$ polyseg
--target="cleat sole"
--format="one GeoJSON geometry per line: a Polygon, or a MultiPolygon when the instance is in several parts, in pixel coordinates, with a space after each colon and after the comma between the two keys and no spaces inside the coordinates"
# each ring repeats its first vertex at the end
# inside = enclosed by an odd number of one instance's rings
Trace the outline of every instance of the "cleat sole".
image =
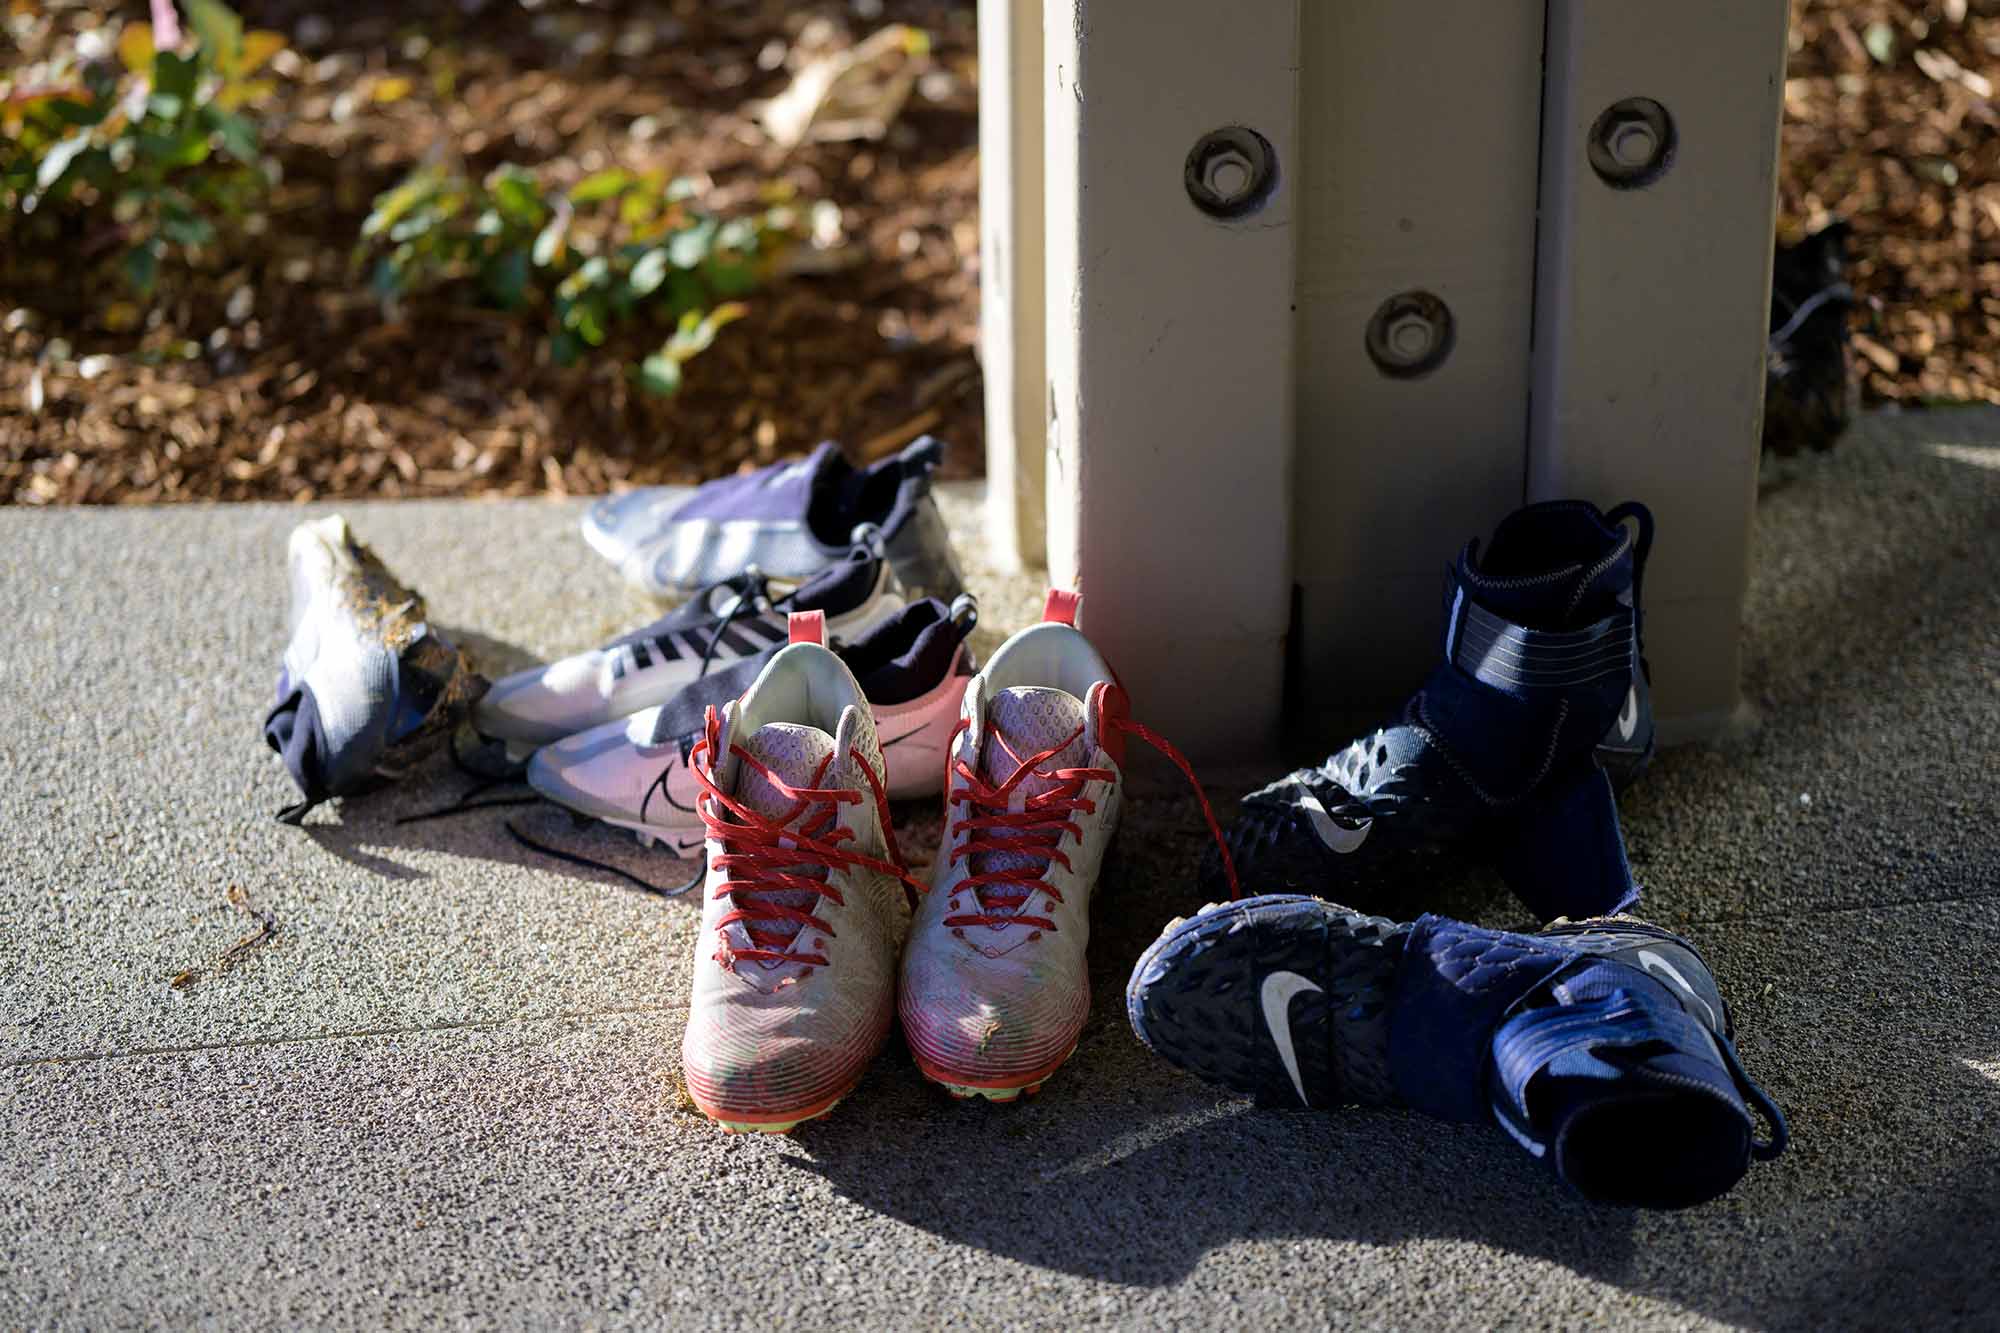
{"type": "Polygon", "coordinates": [[[1127,989],[1128,1018],[1139,1039],[1172,1064],[1204,1080],[1279,1107],[1395,1104],[1399,1100],[1388,1069],[1388,1009],[1409,926],[1304,895],[1273,895],[1216,906],[1163,933],[1139,958],[1127,989]],[[1281,1055],[1264,1009],[1263,986],[1280,972],[1299,979],[1282,1003],[1298,1081],[1281,1055]]]}
{"type": "Polygon", "coordinates": [[[749,1121],[733,1121],[704,1112],[725,1134],[757,1134],[780,1135],[789,1134],[800,1125],[826,1117],[838,1103],[837,1101],[823,1109],[791,1120],[765,1122],[749,1121]]]}
{"type": "Polygon", "coordinates": [[[1013,1081],[998,1083],[977,1083],[961,1081],[950,1074],[930,1068],[920,1059],[916,1062],[925,1079],[942,1086],[955,1100],[966,1101],[977,1099],[995,1103],[1011,1103],[1025,1096],[1038,1095],[1050,1077],[1072,1057],[1077,1047],[1073,1046],[1050,1065],[1013,1081]]]}
{"type": "Polygon", "coordinates": [[[796,1112],[780,1112],[768,1119],[747,1119],[742,1116],[710,1108],[690,1092],[689,1099],[701,1114],[716,1124],[726,1134],[761,1134],[782,1135],[790,1133],[800,1125],[828,1116],[846,1095],[844,1091],[822,1105],[796,1112]]]}

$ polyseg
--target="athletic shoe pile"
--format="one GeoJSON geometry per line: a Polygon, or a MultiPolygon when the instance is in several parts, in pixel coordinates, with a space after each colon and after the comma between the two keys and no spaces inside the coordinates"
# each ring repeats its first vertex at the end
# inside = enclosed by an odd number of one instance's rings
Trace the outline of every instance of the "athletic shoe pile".
{"type": "Polygon", "coordinates": [[[783,1132],[829,1111],[858,1082],[898,1014],[921,1071],[957,1096],[1009,1100],[1038,1091],[1074,1049],[1090,1004],[1084,957],[1091,895],[1119,812],[1126,738],[1143,738],[1189,771],[1172,746],[1129,719],[1122,687],[1076,624],[1077,596],[1052,592],[1042,622],[1014,634],[965,685],[951,740],[944,837],[928,885],[911,875],[899,849],[888,804],[889,772],[864,690],[842,659],[822,644],[823,622],[815,612],[792,617],[791,644],[773,657],[741,697],[711,708],[688,760],[707,837],[703,929],[697,944],[682,1069],[694,1104],[726,1129],[783,1132]]]}
{"type": "Polygon", "coordinates": [[[672,488],[644,488],[600,500],[589,509],[582,524],[585,540],[635,586],[657,595],[683,595],[755,568],[774,578],[801,580],[838,561],[872,529],[878,536],[901,584],[913,594],[950,600],[963,591],[944,524],[931,493],[932,476],[943,456],[944,444],[927,435],[892,457],[864,469],[853,469],[833,442],[823,443],[805,460],[711,482],[684,499],[672,488]]]}
{"type": "Polygon", "coordinates": [[[1715,1198],[1787,1142],[1782,1113],[1745,1073],[1717,978],[1687,940],[1640,920],[1613,794],[1643,773],[1655,746],[1640,597],[1655,525],[1644,505],[1566,501],[1526,506],[1462,549],[1446,572],[1441,660],[1387,725],[1249,795],[1225,834],[1178,750],[1134,720],[1118,677],[1079,626],[1080,597],[1051,591],[1042,617],[976,664],[967,639],[977,623],[929,489],[942,447],[928,438],[865,470],[824,445],[807,460],[675,493],[638,491],[593,505],[584,535],[630,579],[656,592],[693,593],[669,614],[597,648],[486,685],[424,622],[423,606],[332,518],[293,534],[294,631],[267,731],[307,798],[286,816],[406,768],[416,747],[461,720],[504,749],[539,796],[704,864],[682,1070],[693,1104],[727,1131],[784,1132],[828,1112],[853,1090],[898,1023],[920,1073],[956,1097],[1008,1101],[1036,1092],[1074,1053],[1089,1011],[1089,912],[1120,812],[1131,741],[1163,752],[1193,785],[1214,842],[1194,873],[1219,901],[1169,925],[1132,970],[1125,1003],[1138,1038],[1187,1072],[1272,1106],[1402,1105],[1452,1120],[1490,1122],[1590,1199],[1671,1208],[1715,1198]],[[1535,934],[1500,931],[1421,913],[1421,897],[1448,867],[1489,864],[1544,926],[1535,934]],[[926,876],[911,870],[891,802],[937,794],[944,803],[943,838],[926,876]]]}
{"type": "Polygon", "coordinates": [[[1484,553],[1471,541],[1447,573],[1442,661],[1389,725],[1250,795],[1224,841],[1236,855],[1205,867],[1212,888],[1238,876],[1261,895],[1206,907],[1190,920],[1172,922],[1137,963],[1127,988],[1128,1017],[1137,1036],[1169,1061],[1202,1078],[1276,1106],[1406,1105],[1450,1120],[1493,1122],[1580,1193],[1602,1202],[1676,1208],[1713,1199],[1787,1143],[1783,1114],[1744,1072],[1716,979],[1690,943],[1625,913],[1637,901],[1611,788],[1636,777],[1651,756],[1653,729],[1641,636],[1640,590],[1654,525],[1643,505],[1532,504],[1506,518],[1484,553]],[[1488,862],[1546,926],[1531,936],[1423,915],[1406,925],[1371,911],[1407,908],[1448,855],[1488,862]]]}

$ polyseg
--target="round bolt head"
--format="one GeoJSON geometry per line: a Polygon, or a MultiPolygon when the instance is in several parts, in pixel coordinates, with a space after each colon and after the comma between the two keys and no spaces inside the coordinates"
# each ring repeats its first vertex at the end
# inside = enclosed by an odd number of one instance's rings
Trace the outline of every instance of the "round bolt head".
{"type": "Polygon", "coordinates": [[[1677,138],[1672,119],[1664,106],[1650,98],[1637,97],[1620,100],[1604,110],[1594,122],[1587,142],[1587,157],[1595,173],[1608,185],[1617,189],[1637,189],[1651,184],[1665,174],[1672,165],[1677,138]]]}
{"type": "Polygon", "coordinates": [[[1364,347],[1380,372],[1392,378],[1417,378],[1432,371],[1450,355],[1455,339],[1455,320],[1443,301],[1428,291],[1414,290],[1396,294],[1379,305],[1365,330],[1364,347]]]}
{"type": "Polygon", "coordinates": [[[1254,130],[1238,126],[1215,130],[1199,139],[1190,151],[1184,165],[1184,184],[1191,201],[1203,212],[1218,219],[1233,220],[1260,210],[1275,188],[1278,174],[1277,156],[1270,143],[1254,130]]]}
{"type": "Polygon", "coordinates": [[[1652,159],[1658,148],[1658,141],[1650,126],[1642,121],[1621,125],[1611,137],[1611,155],[1623,166],[1637,170],[1643,169],[1652,159]]]}
{"type": "Polygon", "coordinates": [[[1411,364],[1421,361],[1435,343],[1436,331],[1433,325],[1419,314],[1411,312],[1399,316],[1389,324],[1387,341],[1389,349],[1397,358],[1411,364]]]}
{"type": "Polygon", "coordinates": [[[1242,154],[1232,151],[1214,157],[1207,166],[1206,177],[1210,189],[1222,200],[1232,203],[1241,197],[1252,181],[1254,174],[1253,166],[1242,154]]]}

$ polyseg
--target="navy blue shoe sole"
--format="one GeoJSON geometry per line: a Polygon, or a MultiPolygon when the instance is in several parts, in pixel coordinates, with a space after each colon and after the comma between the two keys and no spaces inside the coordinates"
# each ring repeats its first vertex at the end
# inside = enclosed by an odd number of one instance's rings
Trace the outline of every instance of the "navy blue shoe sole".
{"type": "Polygon", "coordinates": [[[1272,895],[1206,907],[1194,917],[1171,924],[1139,958],[1127,988],[1127,1016],[1136,1035],[1157,1054],[1194,1076],[1276,1107],[1396,1104],[1398,1100],[1389,1071],[1387,1014],[1409,926],[1304,895],[1272,895]]]}

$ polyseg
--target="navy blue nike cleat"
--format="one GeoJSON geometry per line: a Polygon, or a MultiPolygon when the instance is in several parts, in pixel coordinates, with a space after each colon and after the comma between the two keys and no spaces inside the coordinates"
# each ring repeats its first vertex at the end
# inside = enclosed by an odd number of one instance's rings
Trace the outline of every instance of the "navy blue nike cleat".
{"type": "MultiPolygon", "coordinates": [[[[1633,780],[1653,755],[1654,730],[1641,647],[1640,589],[1654,524],[1645,506],[1629,502],[1605,512],[1582,500],[1529,505],[1503,520],[1486,550],[1471,540],[1446,573],[1443,660],[1390,725],[1357,740],[1318,767],[1299,770],[1247,796],[1226,838],[1245,892],[1330,891],[1364,907],[1390,909],[1403,886],[1436,877],[1436,860],[1470,854],[1496,863],[1509,884],[1542,919],[1623,911],[1636,899],[1617,824],[1613,787],[1633,780]]],[[[1226,890],[1219,857],[1211,850],[1202,867],[1202,887],[1217,898],[1226,890]]]]}
{"type": "Polygon", "coordinates": [[[1139,1039],[1178,1068],[1269,1105],[1329,1109],[1347,1104],[1405,1106],[1456,1122],[1493,1121],[1570,1186],[1595,1202],[1665,1208],[1689,1206],[1721,1196],[1758,1160],[1779,1156],[1788,1140],[1783,1114],[1745,1072],[1733,1046],[1730,1016],[1711,972],[1687,941],[1629,916],[1557,923],[1534,935],[1513,934],[1427,915],[1404,925],[1303,895],[1273,895],[1214,906],[1171,924],[1136,964],[1127,989],[1128,1018],[1139,1039]]]}

